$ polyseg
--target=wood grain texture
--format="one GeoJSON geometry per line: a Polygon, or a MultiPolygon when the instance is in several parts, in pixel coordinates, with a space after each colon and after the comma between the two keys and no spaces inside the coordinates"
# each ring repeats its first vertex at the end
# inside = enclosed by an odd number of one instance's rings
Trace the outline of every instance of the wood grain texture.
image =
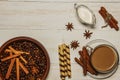
{"type": "MultiPolygon", "coordinates": [[[[75,12],[74,5],[74,3],[49,3],[31,2],[0,2],[0,29],[64,29],[65,25],[68,22],[73,22],[73,24],[75,27],[75,29],[84,29],[84,26],[78,22],[75,12]]],[[[97,23],[96,27],[99,29],[104,23],[104,22],[101,16],[99,15],[98,10],[99,10],[101,6],[105,6],[111,14],[112,12],[113,14],[113,15],[118,21],[119,23],[120,19],[120,16],[118,16],[120,12],[120,9],[118,8],[120,4],[120,3],[94,3],[96,4],[88,3],[79,3],[82,4],[87,5],[93,10],[96,15],[97,19],[97,23]]]]}
{"type": "Polygon", "coordinates": [[[52,2],[56,2],[54,3],[59,2],[73,2],[71,3],[76,2],[83,2],[92,3],[92,2],[96,3],[100,2],[101,3],[109,2],[110,3],[115,3],[120,2],[119,0],[113,0],[115,1],[111,0],[96,0],[98,1],[94,0],[0,0],[3,1],[11,1],[9,2],[13,1],[12,2],[16,1],[19,2],[24,2],[22,1],[27,2],[48,2],[46,3],[52,2]]]}
{"type": "MultiPolygon", "coordinates": [[[[59,65],[59,59],[57,51],[58,45],[62,43],[71,44],[69,43],[73,40],[78,40],[80,43],[80,47],[73,51],[71,48],[71,58],[72,76],[71,80],[92,80],[94,79],[88,76],[84,77],[82,73],[82,68],[74,61],[74,57],[75,57],[79,56],[78,51],[85,45],[90,41],[96,39],[103,39],[108,41],[114,44],[120,54],[120,31],[117,32],[109,27],[102,29],[101,28],[102,25],[104,25],[104,21],[98,12],[101,6],[105,6],[108,11],[120,22],[120,8],[119,10],[120,5],[120,1],[118,0],[91,0],[7,0],[3,0],[0,3],[0,46],[8,40],[14,37],[22,36],[26,36],[31,37],[37,40],[42,43],[47,50],[49,54],[51,62],[50,72],[47,78],[47,80],[60,80],[59,65]],[[86,5],[91,8],[94,12],[97,18],[97,23],[95,27],[97,27],[95,29],[91,29],[83,25],[78,21],[75,13],[74,4],[74,3],[79,2],[79,4],[83,4],[86,5]],[[86,40],[83,36],[85,29],[90,29],[93,33],[93,34],[91,38],[86,40]],[[75,29],[71,32],[70,31],[66,31],[65,26],[68,22],[72,22],[74,26],[75,29]]],[[[119,77],[120,69],[118,68],[117,72],[111,77],[105,80],[117,80],[119,77]]]]}

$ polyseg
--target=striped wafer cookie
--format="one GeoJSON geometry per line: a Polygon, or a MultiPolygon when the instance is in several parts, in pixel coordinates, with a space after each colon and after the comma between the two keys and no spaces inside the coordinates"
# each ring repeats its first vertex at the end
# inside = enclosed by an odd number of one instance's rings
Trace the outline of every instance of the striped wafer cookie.
{"type": "Polygon", "coordinates": [[[67,68],[67,74],[70,79],[71,77],[71,67],[70,54],[70,50],[69,46],[64,44],[64,53],[66,58],[67,68]]]}
{"type": "Polygon", "coordinates": [[[60,76],[61,80],[65,80],[65,75],[66,77],[65,71],[64,58],[63,45],[59,45],[58,48],[59,55],[59,59],[60,71],[60,76]]]}
{"type": "Polygon", "coordinates": [[[69,46],[65,44],[62,44],[58,46],[60,48],[58,50],[59,54],[59,58],[60,70],[60,74],[61,80],[65,80],[65,77],[69,76],[67,77],[71,78],[71,68],[70,55],[70,50],[69,46]]]}
{"type": "Polygon", "coordinates": [[[64,58],[64,63],[65,73],[65,77],[69,76],[68,75],[68,71],[67,73],[68,70],[67,65],[67,59],[65,51],[66,47],[65,49],[66,45],[64,44],[62,44],[63,48],[64,58]]]}

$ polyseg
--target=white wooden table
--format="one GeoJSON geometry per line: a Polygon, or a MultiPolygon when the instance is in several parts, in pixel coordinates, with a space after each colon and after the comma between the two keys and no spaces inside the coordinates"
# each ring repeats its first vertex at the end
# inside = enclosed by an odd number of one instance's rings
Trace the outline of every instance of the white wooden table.
{"type": "MultiPolygon", "coordinates": [[[[84,77],[82,72],[82,68],[74,61],[74,57],[79,57],[78,52],[82,47],[83,46],[88,42],[95,39],[103,39],[108,41],[114,44],[120,54],[120,31],[115,31],[114,29],[110,29],[110,27],[105,28],[101,30],[101,26],[105,24],[102,18],[99,14],[98,11],[102,5],[103,6],[107,9],[110,13],[112,13],[115,18],[120,22],[120,0],[71,0],[0,0],[0,46],[5,42],[10,39],[14,37],[22,36],[26,36],[31,37],[41,42],[47,50],[49,54],[51,63],[50,71],[48,76],[46,80],[60,80],[59,65],[59,57],[57,52],[58,48],[58,45],[62,43],[71,44],[69,43],[73,40],[78,40],[80,43],[80,47],[73,51],[71,48],[71,53],[72,73],[72,78],[70,79],[65,79],[68,80],[94,80],[94,79],[88,76],[84,77]],[[74,7],[74,3],[77,3],[86,5],[91,9],[93,10],[96,16],[97,20],[96,28],[95,29],[91,29],[79,23],[76,16],[74,7]],[[94,33],[93,34],[91,38],[86,40],[83,36],[85,29],[90,30],[94,33]],[[75,29],[72,31],[66,31],[65,26],[68,22],[72,22],[74,26],[75,29]]],[[[118,68],[117,72],[111,77],[105,80],[119,80],[120,74],[120,68],[118,68]]]]}

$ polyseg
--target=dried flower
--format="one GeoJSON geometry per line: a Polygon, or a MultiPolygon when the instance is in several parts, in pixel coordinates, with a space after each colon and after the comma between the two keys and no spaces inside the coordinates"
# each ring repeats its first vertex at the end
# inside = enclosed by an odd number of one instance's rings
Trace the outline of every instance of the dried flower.
{"type": "Polygon", "coordinates": [[[68,23],[69,24],[65,25],[67,30],[73,31],[71,30],[74,29],[73,24],[68,22],[68,23]]]}
{"type": "Polygon", "coordinates": [[[92,32],[91,32],[88,30],[89,31],[85,30],[84,37],[86,37],[86,39],[90,38],[92,36],[90,35],[94,33],[92,32]]]}
{"type": "Polygon", "coordinates": [[[77,48],[78,46],[79,48],[79,42],[77,40],[73,40],[75,41],[72,41],[70,45],[72,46],[70,47],[74,49],[73,50],[77,48]]]}

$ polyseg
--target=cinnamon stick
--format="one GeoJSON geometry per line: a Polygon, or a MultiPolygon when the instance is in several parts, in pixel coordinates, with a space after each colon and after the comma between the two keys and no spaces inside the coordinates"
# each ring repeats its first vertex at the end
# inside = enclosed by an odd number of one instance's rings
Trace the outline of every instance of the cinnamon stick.
{"type": "Polygon", "coordinates": [[[19,69],[19,60],[20,59],[16,58],[16,72],[17,80],[20,80],[20,76],[19,69]]]}
{"type": "Polygon", "coordinates": [[[17,53],[24,54],[31,54],[28,52],[19,51],[15,50],[10,46],[10,49],[6,49],[5,52],[12,52],[12,51],[17,53]],[[10,50],[11,49],[13,50],[10,50]]]}
{"type": "MultiPolygon", "coordinates": [[[[110,14],[112,21],[116,24],[118,24],[118,21],[110,14]]],[[[105,12],[103,13],[108,13],[106,9],[103,7],[102,6],[100,11],[105,12]]]]}
{"type": "Polygon", "coordinates": [[[118,21],[109,13],[107,11],[104,7],[101,7],[100,11],[99,9],[99,12],[103,18],[108,24],[111,28],[114,28],[117,32],[119,29],[119,28],[117,24],[118,24],[118,21]]]}
{"type": "Polygon", "coordinates": [[[7,52],[11,53],[12,51],[10,49],[6,49],[5,52],[7,52]]]}
{"type": "Polygon", "coordinates": [[[84,48],[83,46],[82,51],[79,51],[79,55],[81,56],[79,59],[75,58],[75,60],[78,64],[82,66],[84,75],[88,74],[87,73],[87,71],[92,74],[96,75],[97,73],[93,68],[90,63],[90,57],[88,52],[85,46],[84,48]]]}
{"type": "Polygon", "coordinates": [[[87,68],[87,64],[83,57],[80,57],[79,62],[83,65],[81,65],[83,69],[83,73],[85,77],[87,74],[87,70],[88,72],[87,68]]]}
{"type": "Polygon", "coordinates": [[[80,66],[84,67],[83,62],[75,57],[74,59],[80,66]]]}
{"type": "MultiPolygon", "coordinates": [[[[20,54],[19,51],[16,50],[10,46],[9,47],[9,48],[12,52],[16,54],[20,54]]],[[[27,62],[21,55],[20,57],[26,64],[27,62]]]]}
{"type": "Polygon", "coordinates": [[[10,64],[5,78],[8,79],[12,70],[15,60],[15,59],[16,58],[12,59],[10,64]]]}
{"type": "Polygon", "coordinates": [[[83,52],[84,57],[85,55],[85,61],[86,59],[87,64],[91,66],[90,63],[90,57],[86,48],[87,47],[84,47],[82,48],[83,52]]]}
{"type": "Polygon", "coordinates": [[[18,60],[20,59],[16,57],[20,56],[21,59],[26,63],[28,62],[20,55],[23,54],[29,54],[29,53],[15,50],[15,49],[10,46],[9,45],[9,49],[6,49],[5,52],[9,52],[10,54],[11,55],[5,58],[1,59],[1,61],[5,61],[11,59],[11,63],[10,64],[7,72],[6,75],[5,79],[9,79],[10,74],[14,64],[14,63],[16,59],[16,72],[17,80],[20,80],[20,73],[19,68],[20,66],[27,75],[29,72],[25,66],[18,60]],[[13,52],[14,54],[15,55],[12,54],[13,52]]]}
{"type": "MultiPolygon", "coordinates": [[[[83,54],[85,57],[87,61],[90,61],[90,58],[87,50],[86,47],[84,47],[82,48],[83,54]]],[[[88,63],[89,63],[90,62],[88,62],[88,63]]]]}
{"type": "MultiPolygon", "coordinates": [[[[6,75],[5,79],[8,79],[12,70],[15,60],[15,58],[13,59],[11,59],[11,63],[10,64],[7,72],[6,75]]],[[[10,53],[10,56],[12,56],[12,53],[10,53]]]]}
{"type": "MultiPolygon", "coordinates": [[[[97,75],[97,72],[90,67],[91,66],[87,64],[87,71],[94,75],[97,75]]],[[[73,59],[81,66],[84,67],[84,65],[81,60],[80,60],[76,58],[73,59]]],[[[84,69],[84,68],[83,67],[83,69],[84,69]]]]}
{"type": "MultiPolygon", "coordinates": [[[[114,22],[112,18],[107,21],[108,25],[112,28],[116,28],[114,29],[118,31],[119,29],[118,25],[114,22]]],[[[100,11],[99,12],[104,19],[105,21],[107,18],[107,16],[104,12],[100,11]]]]}
{"type": "Polygon", "coordinates": [[[114,29],[118,31],[119,29],[119,28],[117,24],[116,24],[111,20],[109,20],[108,23],[110,26],[116,28],[114,29]]]}
{"type": "Polygon", "coordinates": [[[83,70],[84,75],[88,74],[87,73],[87,64],[86,57],[83,53],[82,51],[79,51],[80,54],[83,58],[82,63],[83,61],[83,67],[84,65],[83,70]]]}
{"type": "MultiPolygon", "coordinates": [[[[99,11],[99,12],[103,18],[108,24],[111,28],[114,28],[114,26],[111,26],[111,23],[109,23],[108,18],[109,18],[106,13],[102,12],[104,11],[99,11]]],[[[109,20],[111,20],[110,18],[109,20]]]]}
{"type": "Polygon", "coordinates": [[[85,59],[87,63],[87,67],[88,67],[92,74],[96,74],[96,72],[92,67],[90,63],[90,57],[88,52],[86,48],[87,47],[83,47],[82,51],[83,49],[83,53],[86,59],[85,59]]]}
{"type": "Polygon", "coordinates": [[[26,65],[27,61],[21,56],[20,55],[20,60],[21,58],[26,65]]]}
{"type": "Polygon", "coordinates": [[[86,56],[81,53],[78,53],[82,56],[80,58],[81,62],[86,61],[87,63],[87,65],[83,65],[83,67],[87,66],[87,71],[93,74],[98,74],[96,72],[92,67],[90,63],[90,58],[85,59],[85,58],[82,57],[84,56],[86,56]]]}
{"type": "Polygon", "coordinates": [[[23,54],[31,54],[29,52],[17,51],[18,53],[23,54]]]}
{"type": "Polygon", "coordinates": [[[16,54],[16,55],[9,56],[5,58],[1,59],[1,61],[5,61],[10,59],[15,58],[19,56],[20,56],[20,54],[16,54]]]}
{"type": "Polygon", "coordinates": [[[29,72],[25,66],[20,62],[19,61],[19,65],[23,70],[27,75],[29,72]]]}

